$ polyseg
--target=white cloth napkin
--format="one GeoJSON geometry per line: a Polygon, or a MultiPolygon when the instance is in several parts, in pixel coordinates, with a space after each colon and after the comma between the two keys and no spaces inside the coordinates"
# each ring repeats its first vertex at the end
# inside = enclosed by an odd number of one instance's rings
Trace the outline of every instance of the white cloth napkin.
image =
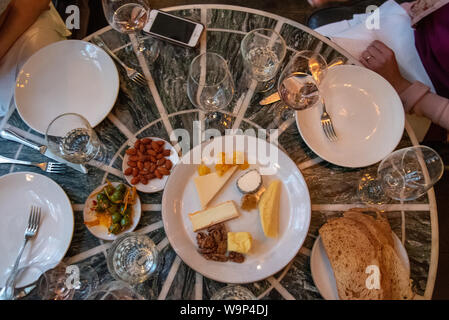
{"type": "Polygon", "coordinates": [[[47,45],[57,41],[63,40],[71,34],[66,28],[64,23],[51,3],[50,9],[41,14],[37,21],[17,40],[7,53],[0,61],[0,117],[6,114],[11,104],[14,93],[15,81],[18,74],[25,62],[37,51],[47,45]]]}
{"type": "MultiPolygon", "coordinates": [[[[350,53],[354,58],[359,59],[361,54],[372,41],[377,40],[381,41],[394,51],[402,75],[410,81],[419,81],[430,87],[432,92],[436,91],[421,61],[415,45],[414,31],[411,25],[411,19],[405,10],[393,0],[389,0],[379,7],[380,13],[379,29],[368,29],[365,24],[368,14],[360,14],[354,15],[352,20],[346,20],[326,25],[314,30],[319,33],[328,37],[350,53]]],[[[407,119],[415,130],[418,140],[422,140],[430,125],[430,120],[412,115],[407,115],[407,119]]]]}

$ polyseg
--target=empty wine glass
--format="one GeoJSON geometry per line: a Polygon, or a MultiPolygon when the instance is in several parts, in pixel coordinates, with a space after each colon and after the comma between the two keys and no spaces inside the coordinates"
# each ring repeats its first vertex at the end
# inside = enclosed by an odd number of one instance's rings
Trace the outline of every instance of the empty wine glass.
{"type": "Polygon", "coordinates": [[[361,179],[358,189],[359,195],[362,201],[369,203],[382,203],[387,201],[386,196],[393,199],[401,201],[408,201],[416,199],[423,195],[442,177],[444,170],[444,165],[441,158],[435,150],[425,146],[414,146],[395,151],[385,158],[380,164],[377,171],[377,177],[373,177],[366,175],[361,179]]]}
{"type": "Polygon", "coordinates": [[[318,53],[309,50],[305,50],[297,53],[291,58],[289,62],[283,70],[278,81],[278,91],[281,101],[278,103],[279,117],[285,120],[295,114],[289,109],[298,110],[303,110],[315,106],[321,99],[319,90],[319,86],[326,74],[327,70],[327,64],[324,58],[318,53]]]}
{"type": "Polygon", "coordinates": [[[48,148],[55,154],[68,161],[73,163],[84,164],[93,159],[100,163],[105,161],[107,154],[105,147],[100,141],[94,130],[83,116],[75,113],[65,113],[54,119],[49,125],[46,131],[45,137],[48,148]]]}
{"type": "MultiPolygon", "coordinates": [[[[138,36],[148,21],[150,8],[148,1],[144,0],[102,0],[104,14],[110,26],[121,33],[131,33],[135,34],[138,41],[138,51],[144,55],[150,63],[154,62],[157,58],[159,54],[159,41],[150,37],[143,38],[138,36]]],[[[138,62],[128,61],[134,65],[138,65],[138,62]]],[[[128,46],[126,50],[132,50],[132,46],[128,46]]]]}
{"type": "MultiPolygon", "coordinates": [[[[216,111],[226,108],[232,100],[234,93],[234,85],[226,60],[218,54],[210,52],[206,52],[194,58],[190,65],[187,84],[187,91],[190,101],[199,109],[206,113],[208,121],[215,119],[220,119],[220,114],[216,111]]],[[[227,126],[223,121],[220,125],[227,126]]]]}
{"type": "Polygon", "coordinates": [[[285,41],[279,33],[271,29],[264,29],[263,28],[253,30],[244,37],[241,43],[241,52],[246,71],[250,76],[250,78],[259,82],[255,90],[257,92],[262,92],[270,90],[275,85],[275,77],[280,66],[286,54],[286,45],[285,41]]]}
{"type": "Polygon", "coordinates": [[[147,280],[156,272],[158,265],[158,252],[156,246],[149,236],[130,232],[121,236],[114,241],[108,252],[107,259],[107,265],[109,271],[116,280],[123,281],[133,286],[134,286],[147,280]]]}

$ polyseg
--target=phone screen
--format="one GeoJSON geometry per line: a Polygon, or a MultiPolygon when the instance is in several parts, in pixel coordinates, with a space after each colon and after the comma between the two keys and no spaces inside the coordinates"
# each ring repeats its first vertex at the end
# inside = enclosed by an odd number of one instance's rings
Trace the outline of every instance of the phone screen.
{"type": "Polygon", "coordinates": [[[162,36],[188,44],[196,25],[187,21],[177,19],[159,12],[156,16],[150,30],[149,31],[153,33],[158,34],[162,36]]]}

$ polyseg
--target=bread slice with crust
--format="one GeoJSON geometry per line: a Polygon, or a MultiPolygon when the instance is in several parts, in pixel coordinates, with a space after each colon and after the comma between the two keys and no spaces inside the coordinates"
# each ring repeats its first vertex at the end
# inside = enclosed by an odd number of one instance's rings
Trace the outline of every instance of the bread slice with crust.
{"type": "MultiPolygon", "coordinates": [[[[320,228],[319,233],[321,237],[335,276],[339,298],[345,300],[377,300],[386,298],[383,288],[375,289],[368,289],[366,283],[369,274],[366,273],[367,267],[373,265],[377,266],[382,270],[381,262],[379,259],[381,256],[381,247],[363,224],[357,221],[343,217],[330,220],[320,228]]],[[[383,279],[380,279],[381,284],[383,279]]]]}
{"type": "Polygon", "coordinates": [[[377,209],[351,209],[343,214],[346,217],[363,223],[374,237],[379,242],[382,247],[381,253],[382,277],[382,286],[385,294],[384,299],[392,299],[397,300],[408,299],[412,299],[414,295],[411,289],[410,274],[403,262],[396,251],[391,228],[387,218],[381,214],[377,209]],[[374,211],[377,215],[376,219],[361,212],[374,211]]]}

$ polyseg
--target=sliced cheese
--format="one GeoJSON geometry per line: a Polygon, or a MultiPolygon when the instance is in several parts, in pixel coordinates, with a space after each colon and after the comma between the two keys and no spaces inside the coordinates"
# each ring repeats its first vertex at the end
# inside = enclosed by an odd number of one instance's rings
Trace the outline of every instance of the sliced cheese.
{"type": "Polygon", "coordinates": [[[219,176],[217,172],[215,172],[202,176],[198,176],[194,178],[194,181],[201,205],[202,208],[205,209],[211,200],[215,197],[230,178],[237,169],[237,166],[233,166],[226,171],[222,176],[219,176]]]}
{"type": "Polygon", "coordinates": [[[209,208],[205,210],[199,211],[189,214],[189,217],[192,223],[194,232],[231,219],[239,217],[240,215],[234,202],[235,201],[230,200],[220,204],[214,207],[209,208]]]}
{"type": "Polygon", "coordinates": [[[227,250],[230,251],[238,252],[244,254],[248,253],[250,250],[252,246],[252,237],[250,233],[248,232],[228,232],[227,235],[227,250]]]}
{"type": "Polygon", "coordinates": [[[266,237],[274,238],[278,236],[279,222],[280,193],[282,184],[279,180],[274,180],[269,186],[265,192],[263,193],[259,202],[259,212],[262,226],[264,233],[266,237]]]}

